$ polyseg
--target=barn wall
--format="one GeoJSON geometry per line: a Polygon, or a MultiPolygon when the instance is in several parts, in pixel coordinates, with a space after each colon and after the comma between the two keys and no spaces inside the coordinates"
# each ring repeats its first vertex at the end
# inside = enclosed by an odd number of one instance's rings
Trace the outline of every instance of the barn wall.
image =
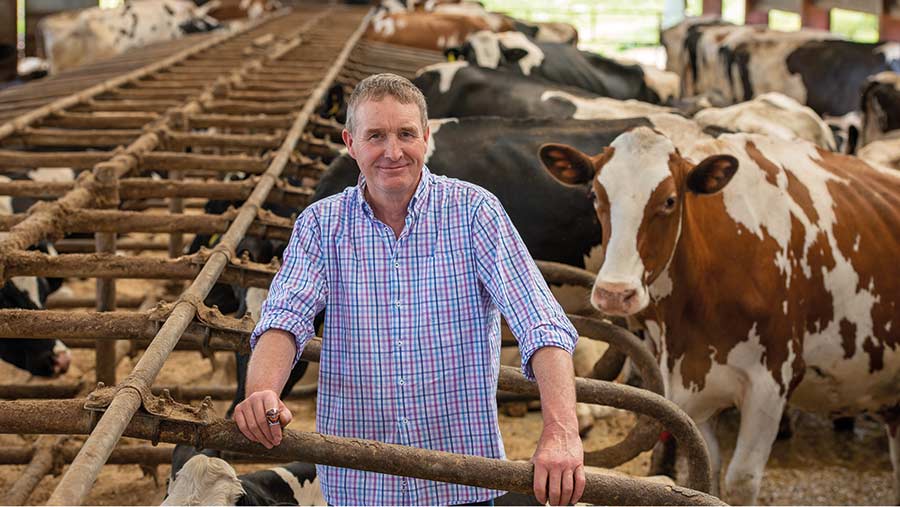
{"type": "Polygon", "coordinates": [[[6,82],[16,77],[17,52],[16,46],[17,42],[16,19],[16,0],[0,0],[0,82],[6,82]]]}

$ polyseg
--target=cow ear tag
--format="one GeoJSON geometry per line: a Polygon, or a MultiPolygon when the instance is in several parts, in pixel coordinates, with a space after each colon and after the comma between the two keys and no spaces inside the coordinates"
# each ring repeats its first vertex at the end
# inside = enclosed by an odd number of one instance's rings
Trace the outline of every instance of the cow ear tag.
{"type": "Polygon", "coordinates": [[[540,147],[539,155],[546,169],[559,181],[568,185],[578,185],[590,182],[594,174],[594,168],[592,160],[582,153],[569,146],[558,144],[545,144],[540,147]]]}
{"type": "Polygon", "coordinates": [[[697,194],[713,194],[723,189],[733,177],[737,170],[738,166],[738,162],[735,157],[728,155],[713,155],[705,159],[692,169],[687,178],[687,185],[688,189],[697,194]]]}

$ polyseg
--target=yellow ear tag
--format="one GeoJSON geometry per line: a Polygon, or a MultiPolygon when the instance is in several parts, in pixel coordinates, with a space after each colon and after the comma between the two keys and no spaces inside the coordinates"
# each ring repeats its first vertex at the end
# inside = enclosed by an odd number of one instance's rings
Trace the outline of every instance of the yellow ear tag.
{"type": "Polygon", "coordinates": [[[338,113],[339,109],[339,106],[337,102],[334,102],[331,108],[329,109],[328,114],[332,116],[338,113]]]}
{"type": "Polygon", "coordinates": [[[447,60],[450,62],[454,62],[456,61],[456,57],[454,53],[448,53],[447,56],[447,60]]]}

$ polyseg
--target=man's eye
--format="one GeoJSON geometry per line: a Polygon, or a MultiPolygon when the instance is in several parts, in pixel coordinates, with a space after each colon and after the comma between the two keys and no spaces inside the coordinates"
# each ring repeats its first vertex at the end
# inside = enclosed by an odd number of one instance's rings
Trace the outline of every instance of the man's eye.
{"type": "Polygon", "coordinates": [[[371,134],[368,139],[371,140],[379,139],[381,138],[381,134],[371,134]]]}

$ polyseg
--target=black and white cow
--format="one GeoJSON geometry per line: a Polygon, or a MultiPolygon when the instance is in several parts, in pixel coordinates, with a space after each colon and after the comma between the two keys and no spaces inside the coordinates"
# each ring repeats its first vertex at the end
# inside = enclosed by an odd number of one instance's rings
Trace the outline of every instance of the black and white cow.
{"type": "Polygon", "coordinates": [[[200,8],[188,0],[145,1],[128,1],[112,9],[91,8],[73,12],[64,12],[43,18],[38,25],[38,31],[44,55],[53,73],[114,56],[132,48],[179,38],[188,33],[204,32],[220,28],[220,24],[206,13],[218,3],[212,2],[200,8]]]}
{"type": "Polygon", "coordinates": [[[239,475],[225,460],[199,452],[189,446],[177,445],[173,453],[173,462],[167,490],[167,497],[161,505],[326,505],[316,473],[315,465],[302,462],[293,462],[286,465],[239,475]]]}
{"type": "Polygon", "coordinates": [[[891,131],[900,130],[900,73],[885,71],[877,74],[869,78],[862,94],[860,109],[862,114],[859,144],[864,146],[885,136],[891,131]]]}
{"type": "Polygon", "coordinates": [[[521,33],[512,31],[496,33],[485,31],[480,31],[469,36],[463,45],[448,52],[481,67],[496,68],[542,79],[563,85],[576,87],[597,95],[621,99],[636,99],[653,103],[659,103],[678,96],[678,91],[671,89],[671,83],[661,84],[655,78],[658,73],[648,74],[638,65],[626,65],[612,59],[579,50],[568,44],[534,42],[521,33]]]}
{"type": "MultiPolygon", "coordinates": [[[[66,373],[71,362],[71,355],[69,350],[61,341],[52,339],[0,339],[0,359],[37,376],[51,377],[66,373]]],[[[11,277],[0,288],[0,308],[39,310],[43,308],[48,296],[62,285],[62,280],[31,276],[11,277]]],[[[28,199],[12,198],[8,196],[0,196],[0,214],[22,213],[34,202],[28,199]]],[[[31,171],[32,178],[38,180],[49,175],[48,171],[31,171]]],[[[36,248],[47,253],[55,252],[45,241],[36,248]]],[[[11,181],[8,176],[2,175],[0,181],[11,181]]],[[[0,232],[0,241],[8,234],[0,232]]],[[[70,179],[72,170],[67,170],[70,179]]]]}

